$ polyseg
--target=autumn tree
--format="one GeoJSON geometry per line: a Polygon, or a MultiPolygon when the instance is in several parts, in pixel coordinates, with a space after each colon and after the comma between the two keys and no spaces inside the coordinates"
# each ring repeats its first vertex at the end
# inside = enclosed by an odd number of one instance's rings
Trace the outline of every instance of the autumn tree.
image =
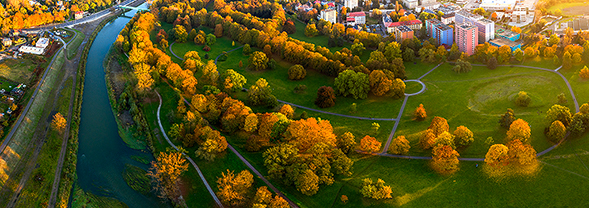
{"type": "MultiPolygon", "coordinates": [[[[569,125],[572,119],[572,116],[568,107],[563,106],[555,104],[550,108],[547,112],[546,118],[549,123],[551,123],[557,120],[561,121],[562,123],[565,127],[569,125]]],[[[526,141],[521,141],[524,142],[526,141]]]]}
{"type": "Polygon", "coordinates": [[[570,69],[572,66],[572,61],[573,63],[572,56],[568,51],[564,53],[562,60],[562,68],[565,69],[570,69]]]}
{"type": "Polygon", "coordinates": [[[251,48],[249,44],[245,44],[242,49],[242,53],[245,55],[249,55],[251,52],[251,48]]]}
{"type": "Polygon", "coordinates": [[[307,24],[307,25],[304,32],[305,36],[309,37],[313,37],[317,35],[318,35],[319,31],[317,29],[315,24],[307,24]]]}
{"type": "Polygon", "coordinates": [[[523,61],[524,55],[523,51],[519,48],[518,48],[514,51],[514,55],[513,53],[515,59],[520,62],[523,61]]]}
{"type": "Polygon", "coordinates": [[[495,144],[491,146],[486,154],[485,158],[485,162],[493,167],[502,167],[497,165],[506,165],[509,161],[509,157],[508,153],[509,151],[508,147],[502,144],[495,144]]]}
{"type": "Polygon", "coordinates": [[[256,106],[260,105],[269,104],[274,96],[272,95],[272,91],[266,80],[262,78],[261,78],[257,80],[255,84],[250,87],[248,91],[248,100],[250,104],[256,106]]]}
{"type": "Polygon", "coordinates": [[[511,141],[516,139],[521,141],[525,143],[527,143],[531,135],[531,130],[529,124],[525,121],[521,119],[517,119],[510,125],[509,129],[506,134],[507,134],[507,141],[511,141]]]}
{"type": "Polygon", "coordinates": [[[209,60],[205,66],[203,68],[203,74],[200,79],[203,81],[201,82],[211,85],[216,86],[219,76],[219,72],[217,71],[217,67],[213,60],[209,60]]]}
{"type": "Polygon", "coordinates": [[[398,136],[393,140],[389,149],[389,152],[392,154],[398,155],[402,155],[407,154],[410,148],[410,144],[408,140],[403,136],[398,136]]]}
{"type": "Polygon", "coordinates": [[[419,108],[418,106],[413,113],[413,116],[414,114],[416,120],[421,121],[425,120],[426,116],[427,118],[427,113],[425,111],[425,107],[424,109],[423,104],[419,104],[419,108]]]}
{"type": "Polygon", "coordinates": [[[302,66],[298,64],[291,66],[288,70],[288,78],[291,80],[299,80],[304,79],[306,75],[306,71],[303,66],[302,66]]]}
{"type": "Polygon", "coordinates": [[[487,67],[490,69],[494,69],[498,67],[498,63],[497,59],[493,56],[492,57],[491,56],[487,62],[487,67]]]}
{"type": "Polygon", "coordinates": [[[361,150],[368,153],[378,152],[379,151],[381,146],[381,142],[377,141],[376,138],[366,135],[365,137],[361,139],[360,146],[360,150],[361,150]]]}
{"type": "Polygon", "coordinates": [[[419,145],[424,149],[429,149],[433,147],[435,139],[436,139],[436,135],[435,135],[433,130],[429,129],[422,132],[419,138],[419,145]]]}
{"type": "Polygon", "coordinates": [[[453,133],[453,134],[455,137],[454,141],[457,146],[467,146],[471,144],[474,140],[474,136],[472,132],[467,127],[463,126],[459,126],[453,133]]]}
{"type": "Polygon", "coordinates": [[[244,170],[239,173],[236,176],[233,171],[227,170],[227,173],[222,172],[222,176],[217,179],[217,186],[218,190],[216,193],[220,200],[226,205],[235,206],[239,206],[245,204],[248,198],[248,194],[251,190],[249,189],[252,187],[254,180],[253,176],[248,170],[244,170]]]}
{"type": "Polygon", "coordinates": [[[266,69],[268,64],[269,59],[267,57],[264,53],[259,51],[255,51],[250,57],[248,60],[249,62],[249,69],[255,71],[260,71],[266,69]]]}
{"type": "Polygon", "coordinates": [[[188,164],[182,154],[178,152],[162,152],[157,155],[156,160],[152,162],[148,174],[156,185],[155,188],[157,192],[159,197],[164,199],[166,198],[179,203],[180,191],[177,185],[179,178],[188,168],[188,164]]]}
{"type": "Polygon", "coordinates": [[[223,35],[223,26],[221,24],[217,24],[215,27],[214,31],[214,35],[218,38],[222,37],[223,35]]]}
{"type": "Polygon", "coordinates": [[[561,121],[557,120],[553,122],[552,123],[550,126],[546,136],[548,137],[548,139],[554,143],[558,143],[561,139],[563,139],[566,133],[566,128],[561,121]]]}
{"type": "Polygon", "coordinates": [[[434,117],[428,129],[431,129],[433,134],[437,137],[439,135],[444,132],[448,132],[449,130],[449,126],[446,119],[437,116],[435,117],[434,117]]]}
{"type": "Polygon", "coordinates": [[[215,44],[216,42],[216,36],[213,34],[207,34],[205,37],[205,41],[208,46],[211,46],[215,44]]]}
{"type": "Polygon", "coordinates": [[[520,91],[515,101],[516,105],[524,107],[530,106],[529,105],[531,102],[531,97],[526,93],[528,92],[520,91]]]}
{"type": "Polygon", "coordinates": [[[151,89],[152,86],[155,82],[150,73],[152,68],[150,65],[144,63],[141,63],[133,65],[134,73],[137,79],[137,84],[136,86],[139,91],[139,92],[143,92],[144,90],[151,89]]]}
{"type": "Polygon", "coordinates": [[[57,131],[59,132],[63,132],[67,124],[67,122],[65,118],[58,112],[53,116],[53,120],[51,124],[52,128],[57,131]]]}
{"type": "Polygon", "coordinates": [[[351,52],[352,50],[353,55],[357,55],[360,56],[364,53],[365,49],[363,42],[362,44],[357,38],[352,45],[351,48],[351,52]]]}
{"type": "Polygon", "coordinates": [[[370,83],[368,75],[360,72],[355,72],[351,70],[345,70],[339,74],[334,83],[335,87],[336,93],[343,96],[351,96],[355,99],[366,99],[368,95],[370,88],[370,83]]]}
{"type": "Polygon", "coordinates": [[[307,119],[303,119],[292,121],[284,133],[284,139],[297,144],[297,148],[301,151],[305,151],[320,142],[324,143],[331,147],[336,147],[336,136],[333,132],[333,128],[328,120],[318,120],[314,118],[309,118],[307,119]]]}
{"type": "Polygon", "coordinates": [[[459,161],[458,158],[460,156],[457,151],[452,148],[451,146],[447,145],[439,145],[435,146],[432,152],[433,157],[432,158],[432,167],[437,171],[443,173],[455,172],[458,168],[459,161]]]}
{"type": "Polygon", "coordinates": [[[392,84],[390,88],[391,96],[392,97],[396,99],[399,99],[404,97],[405,95],[406,84],[401,79],[397,78],[396,77],[393,81],[392,79],[392,84]]]}
{"type": "Polygon", "coordinates": [[[228,145],[225,137],[221,135],[219,131],[211,129],[209,126],[204,126],[201,130],[200,140],[202,140],[200,146],[195,153],[197,157],[202,158],[209,161],[213,161],[215,159],[216,155],[226,150],[228,145]]]}
{"type": "Polygon", "coordinates": [[[254,197],[253,200],[254,207],[256,207],[256,205],[261,205],[259,206],[263,207],[270,203],[272,199],[272,193],[268,190],[267,186],[262,186],[258,188],[254,197]]]}
{"type": "MultiPolygon", "coordinates": [[[[588,70],[587,66],[583,66],[585,67],[583,68],[579,71],[579,76],[583,79],[589,79],[589,68],[588,70]]],[[[588,54],[589,54],[589,50],[588,52],[584,52],[588,54]]]]}
{"type": "Polygon", "coordinates": [[[509,150],[508,154],[509,154],[510,159],[517,164],[524,165],[528,165],[533,164],[536,160],[536,152],[534,148],[529,144],[525,144],[521,141],[516,139],[509,142],[507,146],[509,150]]]}
{"type": "Polygon", "coordinates": [[[347,154],[352,150],[353,150],[356,144],[355,137],[352,133],[348,132],[345,133],[337,137],[337,146],[343,153],[347,154]]]}
{"type": "Polygon", "coordinates": [[[514,112],[512,109],[508,108],[506,113],[503,115],[501,115],[501,117],[499,121],[501,127],[508,129],[510,126],[516,119],[514,112]]]}
{"type": "Polygon", "coordinates": [[[182,43],[186,42],[187,38],[188,38],[188,34],[185,28],[181,25],[176,25],[173,32],[176,42],[182,43]]]}
{"type": "Polygon", "coordinates": [[[246,84],[247,80],[244,76],[235,71],[231,69],[228,69],[224,74],[225,77],[224,82],[224,87],[226,91],[236,92],[237,91],[242,89],[245,84],[246,84]]]}
{"type": "Polygon", "coordinates": [[[285,104],[280,108],[279,112],[287,117],[287,118],[292,119],[292,118],[294,115],[294,111],[290,104],[285,104]]]}
{"type": "Polygon", "coordinates": [[[370,178],[366,178],[362,180],[362,186],[360,192],[364,197],[369,198],[380,200],[381,199],[387,199],[392,198],[391,193],[392,195],[392,190],[390,186],[385,186],[385,181],[379,178],[376,182],[373,182],[370,178]]]}
{"type": "Polygon", "coordinates": [[[472,69],[472,65],[467,61],[463,61],[462,59],[458,59],[455,66],[452,69],[453,71],[457,73],[461,73],[470,72],[472,69]]]}
{"type": "Polygon", "coordinates": [[[250,113],[246,118],[245,120],[244,129],[247,132],[253,132],[257,130],[258,121],[258,117],[254,113],[250,113]]]}
{"type": "Polygon", "coordinates": [[[318,106],[322,108],[326,108],[334,106],[335,104],[336,99],[334,91],[331,87],[327,86],[323,86],[318,89],[317,93],[317,97],[315,103],[318,106]]]}
{"type": "Polygon", "coordinates": [[[381,70],[375,70],[371,72],[369,76],[370,88],[373,94],[377,96],[382,96],[386,94],[389,90],[392,84],[392,81],[388,79],[384,72],[381,70]]]}

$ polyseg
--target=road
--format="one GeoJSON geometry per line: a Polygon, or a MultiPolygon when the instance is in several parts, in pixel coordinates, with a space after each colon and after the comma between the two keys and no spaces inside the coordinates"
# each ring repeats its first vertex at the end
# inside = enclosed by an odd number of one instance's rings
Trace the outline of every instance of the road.
{"type": "MultiPolygon", "coordinates": [[[[182,153],[197,171],[199,176],[205,185],[209,193],[213,198],[215,202],[218,206],[222,208],[223,206],[222,204],[214,192],[205,178],[197,164],[187,155],[184,153],[182,153]]],[[[162,104],[162,99],[160,95],[157,91],[155,91],[159,99],[159,105],[157,110],[157,114],[158,124],[163,135],[166,140],[170,145],[171,146],[178,151],[179,149],[171,142],[166,133],[161,123],[160,116],[160,111],[162,104]]]]}

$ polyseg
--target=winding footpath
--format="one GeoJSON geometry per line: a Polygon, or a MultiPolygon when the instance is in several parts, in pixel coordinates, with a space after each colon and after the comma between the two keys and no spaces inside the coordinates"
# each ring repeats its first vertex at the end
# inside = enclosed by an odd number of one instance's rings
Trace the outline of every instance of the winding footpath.
{"type": "MultiPolygon", "coordinates": [[[[199,168],[195,162],[186,154],[182,153],[197,171],[199,176],[205,185],[209,193],[210,193],[213,198],[215,202],[219,207],[223,208],[222,204],[212,189],[199,168]]],[[[162,99],[160,95],[157,91],[158,90],[155,91],[159,99],[159,104],[157,112],[157,116],[158,124],[163,135],[166,140],[169,144],[171,146],[177,151],[179,151],[179,149],[171,142],[166,133],[162,125],[160,118],[160,111],[162,104],[162,99]]]]}

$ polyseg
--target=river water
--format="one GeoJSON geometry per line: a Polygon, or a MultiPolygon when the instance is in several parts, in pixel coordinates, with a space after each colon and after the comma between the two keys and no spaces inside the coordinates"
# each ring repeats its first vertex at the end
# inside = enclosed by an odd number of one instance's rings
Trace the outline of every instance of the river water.
{"type": "MultiPolygon", "coordinates": [[[[127,185],[122,176],[126,164],[132,164],[146,169],[147,165],[139,163],[130,158],[134,155],[141,155],[153,161],[153,157],[146,153],[129,148],[120,138],[117,125],[111,109],[107,92],[103,62],[110,48],[120,32],[131,19],[124,17],[119,17],[109,23],[99,32],[90,49],[86,67],[86,73],[79,134],[79,145],[77,170],[79,186],[87,192],[102,196],[107,196],[115,198],[131,207],[145,208],[150,207],[167,207],[154,196],[147,196],[135,191],[127,185]]],[[[126,13],[126,16],[133,16],[136,12],[133,10],[126,13]]],[[[139,7],[146,8],[145,3],[139,7]]]]}

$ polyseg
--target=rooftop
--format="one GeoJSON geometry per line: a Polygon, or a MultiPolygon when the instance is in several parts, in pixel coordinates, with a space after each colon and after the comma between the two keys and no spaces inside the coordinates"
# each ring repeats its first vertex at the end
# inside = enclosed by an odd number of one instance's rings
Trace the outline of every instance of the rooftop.
{"type": "Polygon", "coordinates": [[[429,24],[442,24],[442,22],[437,19],[434,18],[426,20],[426,22],[429,22],[429,24]]]}
{"type": "Polygon", "coordinates": [[[452,30],[452,28],[444,24],[438,24],[440,25],[436,25],[436,27],[443,31],[452,30]]]}
{"type": "Polygon", "coordinates": [[[348,16],[351,17],[361,16],[365,16],[365,13],[363,12],[351,12],[353,13],[349,13],[348,16]]]}
{"type": "Polygon", "coordinates": [[[469,12],[465,10],[461,10],[456,13],[462,16],[466,16],[464,17],[471,18],[477,20],[477,19],[481,19],[484,18],[480,15],[474,14],[469,12]]]}
{"type": "Polygon", "coordinates": [[[466,30],[469,30],[475,28],[479,28],[473,25],[466,24],[462,24],[462,25],[457,26],[466,30]]]}
{"type": "Polygon", "coordinates": [[[503,31],[498,33],[498,35],[509,38],[515,37],[516,36],[520,34],[513,32],[510,30],[505,30],[503,31]]]}
{"type": "Polygon", "coordinates": [[[500,46],[506,45],[510,47],[514,47],[518,45],[522,44],[522,41],[511,41],[507,39],[500,37],[494,39],[489,41],[491,43],[493,43],[500,46]]]}
{"type": "Polygon", "coordinates": [[[414,31],[408,27],[403,25],[403,26],[396,27],[398,28],[396,29],[402,32],[409,32],[414,31]]]}
{"type": "Polygon", "coordinates": [[[451,14],[445,14],[441,17],[444,18],[450,18],[455,17],[455,14],[453,13],[449,13],[451,14]]]}

